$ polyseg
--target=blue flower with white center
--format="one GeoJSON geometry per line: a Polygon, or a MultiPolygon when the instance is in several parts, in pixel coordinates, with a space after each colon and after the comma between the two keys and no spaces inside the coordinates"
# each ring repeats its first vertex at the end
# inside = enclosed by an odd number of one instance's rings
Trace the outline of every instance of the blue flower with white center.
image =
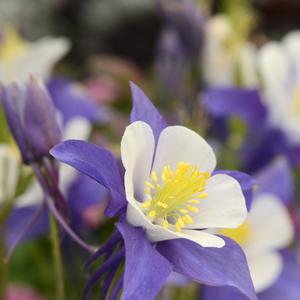
{"type": "MultiPolygon", "coordinates": [[[[294,250],[289,248],[295,236],[295,231],[291,217],[285,205],[289,205],[294,195],[293,186],[292,170],[287,160],[282,157],[274,161],[255,176],[258,186],[247,218],[243,225],[236,229],[221,230],[222,234],[229,236],[238,242],[245,252],[254,286],[259,300],[286,299],[297,299],[300,291],[300,263],[294,250]]],[[[245,300],[246,298],[227,286],[218,288],[206,286],[203,290],[201,299],[206,300],[212,299],[227,300],[245,300]]]]}
{"type": "Polygon", "coordinates": [[[105,212],[108,217],[119,216],[119,221],[111,238],[87,261],[87,266],[103,257],[102,263],[99,268],[91,277],[87,284],[83,297],[87,300],[92,286],[100,280],[103,284],[101,299],[105,299],[110,290],[112,298],[116,297],[122,288],[122,300],[153,300],[172,271],[186,276],[195,281],[214,286],[230,286],[248,299],[256,299],[255,293],[244,254],[239,246],[229,238],[218,236],[208,232],[207,228],[214,228],[238,227],[245,219],[247,214],[246,201],[248,206],[251,199],[249,191],[252,187],[252,182],[248,175],[232,171],[221,171],[212,173],[215,167],[216,159],[210,146],[197,133],[182,126],[167,126],[165,121],[146,96],[135,84],[131,85],[134,106],[131,115],[132,124],[126,128],[121,144],[121,156],[125,174],[121,172],[113,156],[109,151],[83,141],[74,140],[66,141],[54,147],[50,152],[57,159],[72,166],[83,173],[89,176],[108,189],[110,193],[110,200],[105,212]],[[125,267],[123,271],[122,262],[125,258],[125,267]],[[112,280],[119,274],[118,280],[112,280]],[[244,181],[240,185],[238,180],[244,181]]]}

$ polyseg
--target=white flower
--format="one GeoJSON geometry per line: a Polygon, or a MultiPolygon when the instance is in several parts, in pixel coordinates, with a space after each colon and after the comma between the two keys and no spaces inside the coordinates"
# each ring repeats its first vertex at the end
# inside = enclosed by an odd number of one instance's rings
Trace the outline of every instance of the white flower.
{"type": "Polygon", "coordinates": [[[7,84],[13,81],[26,81],[30,75],[32,75],[46,79],[47,79],[51,72],[53,67],[68,51],[70,47],[69,41],[65,38],[58,38],[44,37],[34,42],[23,41],[16,31],[8,26],[3,32],[3,38],[0,43],[0,82],[7,84]]]}
{"type": "Polygon", "coordinates": [[[193,131],[181,126],[171,126],[164,129],[161,133],[156,148],[152,130],[148,124],[139,121],[133,123],[126,128],[121,144],[121,151],[122,161],[125,168],[125,187],[128,204],[127,211],[127,220],[131,225],[143,227],[146,231],[148,238],[153,242],[172,239],[185,238],[193,241],[204,247],[222,247],[226,244],[223,239],[210,233],[204,229],[215,228],[236,228],[245,220],[247,213],[245,201],[240,185],[234,178],[223,174],[211,175],[216,165],[216,159],[212,149],[205,140],[193,131]]]}
{"type": "Polygon", "coordinates": [[[269,113],[269,117],[271,124],[281,129],[285,132],[291,143],[298,144],[300,143],[300,60],[299,56],[300,50],[300,31],[294,31],[285,36],[282,42],[270,42],[265,45],[258,51],[257,56],[258,71],[262,80],[264,96],[269,113]]]}
{"type": "Polygon", "coordinates": [[[225,15],[219,14],[209,19],[205,27],[205,39],[202,62],[204,75],[206,83],[211,86],[219,86],[226,87],[236,85],[238,75],[244,86],[252,87],[256,85],[257,81],[254,60],[254,46],[245,39],[237,38],[237,34],[229,17],[225,15]]]}
{"type": "Polygon", "coordinates": [[[241,246],[245,252],[251,275],[256,292],[258,293],[272,286],[278,278],[282,270],[283,266],[282,258],[278,251],[288,246],[292,241],[294,234],[294,229],[287,210],[280,200],[275,196],[271,194],[264,194],[256,197],[253,201],[252,207],[244,224],[235,229],[222,230],[220,233],[229,237],[237,241],[241,246]]]}

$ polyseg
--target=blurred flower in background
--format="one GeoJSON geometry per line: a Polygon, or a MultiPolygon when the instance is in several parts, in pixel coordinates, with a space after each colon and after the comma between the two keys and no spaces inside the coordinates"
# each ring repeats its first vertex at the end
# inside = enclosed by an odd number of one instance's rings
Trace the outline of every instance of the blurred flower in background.
{"type": "Polygon", "coordinates": [[[48,78],[55,63],[63,57],[68,51],[70,47],[69,41],[64,38],[56,38],[44,37],[41,39],[34,42],[29,42],[22,39],[16,29],[7,25],[1,32],[0,47],[0,65],[1,69],[0,74],[0,80],[2,83],[6,83],[14,81],[25,81],[31,75],[37,76],[44,79],[48,78]]]}

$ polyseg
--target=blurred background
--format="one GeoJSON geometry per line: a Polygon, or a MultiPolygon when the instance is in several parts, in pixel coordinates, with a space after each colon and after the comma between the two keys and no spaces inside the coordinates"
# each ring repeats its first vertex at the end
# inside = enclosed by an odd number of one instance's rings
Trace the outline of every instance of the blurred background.
{"type": "MultiPolygon", "coordinates": [[[[118,156],[119,150],[119,142],[125,127],[128,123],[131,102],[128,82],[131,80],[141,85],[154,102],[167,117],[169,122],[187,125],[201,133],[209,135],[220,156],[220,165],[224,168],[242,168],[247,171],[254,172],[258,170],[244,165],[235,155],[241,146],[246,126],[234,118],[230,125],[233,132],[229,144],[225,143],[223,120],[216,118],[216,122],[208,121],[208,117],[201,106],[197,105],[201,93],[205,88],[216,85],[225,86],[233,85],[244,86],[234,73],[232,82],[226,82],[230,77],[226,66],[221,63],[221,70],[214,58],[224,53],[213,54],[208,46],[215,45],[210,39],[212,35],[211,30],[224,42],[224,46],[232,55],[221,57],[227,62],[233,57],[238,57],[238,53],[234,52],[235,46],[248,41],[258,49],[271,40],[279,41],[289,32],[300,28],[300,1],[296,0],[201,0],[195,1],[175,0],[0,0],[0,61],[2,57],[1,47],[9,38],[7,27],[14,31],[24,43],[30,44],[46,36],[63,37],[69,40],[70,50],[54,67],[51,78],[62,78],[72,81],[100,109],[97,121],[93,123],[93,131],[90,138],[95,143],[110,147],[118,156]],[[221,23],[215,28],[210,26],[210,20],[219,15],[226,15],[235,31],[231,34],[227,22],[221,23]],[[215,73],[221,72],[226,69],[225,78],[218,78],[215,73]]],[[[44,236],[19,245],[13,255],[9,267],[10,292],[8,300],[30,300],[53,299],[53,276],[51,252],[48,236],[44,236]]],[[[82,266],[87,257],[76,246],[71,247],[68,240],[64,241],[64,256],[66,260],[66,284],[68,299],[80,299],[80,295],[85,283],[82,266]]],[[[104,220],[102,202],[97,204],[97,208],[85,209],[81,216],[85,223],[83,231],[91,242],[98,244],[111,232],[113,222],[104,220]]],[[[177,292],[177,299],[181,299],[177,292]]]]}

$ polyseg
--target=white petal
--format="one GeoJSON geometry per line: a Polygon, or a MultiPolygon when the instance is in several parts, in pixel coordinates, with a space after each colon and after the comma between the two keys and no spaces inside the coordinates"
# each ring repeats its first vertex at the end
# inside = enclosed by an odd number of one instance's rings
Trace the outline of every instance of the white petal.
{"type": "Polygon", "coordinates": [[[16,80],[22,82],[27,81],[29,76],[32,75],[43,78],[43,79],[47,79],[51,72],[54,65],[66,54],[70,47],[70,42],[65,38],[57,38],[45,37],[41,39],[32,43],[26,48],[22,54],[10,62],[0,62],[0,80],[6,84],[16,80]]]}
{"type": "Polygon", "coordinates": [[[256,87],[258,84],[258,76],[255,63],[256,55],[256,51],[257,51],[254,45],[250,43],[246,42],[241,48],[239,52],[239,61],[240,67],[241,77],[243,84],[247,87],[256,87]]]}
{"type": "Polygon", "coordinates": [[[11,197],[14,195],[15,191],[18,181],[20,165],[20,160],[11,153],[12,150],[10,146],[6,144],[0,144],[0,201],[4,200],[4,197],[11,197]],[[3,190],[2,184],[5,184],[4,188],[3,190]]]}
{"type": "Polygon", "coordinates": [[[144,195],[145,183],[148,179],[150,174],[153,157],[154,149],[154,138],[152,130],[149,125],[142,121],[138,121],[133,123],[127,127],[124,133],[121,143],[121,155],[122,161],[126,171],[126,176],[125,185],[126,195],[129,193],[129,196],[133,197],[141,201],[144,200],[144,195]],[[132,195],[128,192],[133,188],[132,195]]]}
{"type": "Polygon", "coordinates": [[[132,198],[131,199],[127,199],[129,203],[128,204],[126,213],[126,217],[129,224],[136,227],[142,227],[145,229],[153,229],[156,225],[153,224],[147,216],[143,213],[141,209],[138,205],[138,204],[139,203],[132,198]]]}
{"type": "Polygon", "coordinates": [[[204,231],[190,230],[183,230],[180,232],[173,231],[165,228],[159,225],[155,225],[155,227],[150,229],[146,229],[146,233],[148,237],[151,242],[157,242],[166,240],[177,239],[181,238],[190,240],[198,244],[203,247],[213,247],[220,248],[225,245],[225,241],[221,238],[217,236],[204,231]]]}
{"type": "MultiPolygon", "coordinates": [[[[85,119],[81,117],[75,117],[68,121],[67,123],[63,133],[63,140],[73,139],[86,140],[87,140],[91,132],[91,124],[85,119]]],[[[77,173],[77,171],[73,168],[65,164],[60,164],[59,174],[60,182],[59,184],[62,191],[64,193],[66,192],[71,183],[74,179],[77,173]]]]}
{"type": "Polygon", "coordinates": [[[159,138],[154,161],[153,168],[160,175],[165,165],[170,165],[172,169],[176,169],[178,162],[182,161],[198,167],[202,171],[206,171],[210,173],[214,170],[216,163],[215,155],[210,145],[199,135],[195,132],[183,126],[169,126],[162,131],[159,138]]]}
{"type": "Polygon", "coordinates": [[[298,68],[300,67],[300,59],[299,55],[300,51],[300,31],[298,30],[296,31],[290,32],[290,33],[286,35],[283,41],[284,44],[291,58],[293,63],[295,63],[298,68]]]}
{"type": "Polygon", "coordinates": [[[203,68],[205,81],[210,85],[215,86],[232,86],[234,82],[234,68],[236,61],[236,51],[233,51],[226,46],[233,33],[234,28],[233,27],[228,16],[219,14],[211,18],[207,21],[205,28],[205,41],[203,51],[203,56],[201,61],[205,67],[203,68]]]}
{"type": "Polygon", "coordinates": [[[70,120],[69,120],[65,126],[63,134],[63,140],[73,139],[86,140],[87,140],[91,132],[91,127],[92,127],[89,121],[82,117],[75,117],[70,120]]]}
{"type": "Polygon", "coordinates": [[[289,62],[286,54],[284,49],[280,43],[270,42],[261,48],[258,54],[258,65],[261,77],[265,86],[267,90],[275,90],[285,84],[288,77],[289,62]]]}
{"type": "Polygon", "coordinates": [[[247,252],[256,253],[268,250],[272,250],[284,248],[290,244],[294,235],[294,231],[292,223],[286,208],[276,196],[270,194],[266,194],[256,197],[254,201],[253,201],[251,210],[248,216],[249,224],[251,229],[250,233],[251,233],[249,240],[245,248],[247,252]]]}
{"type": "Polygon", "coordinates": [[[230,176],[223,174],[218,174],[213,176],[207,181],[207,185],[205,191],[208,195],[208,197],[200,200],[199,209],[199,213],[191,215],[193,219],[193,224],[184,226],[187,228],[234,228],[239,226],[245,219],[247,215],[247,210],[244,197],[240,185],[237,180],[236,180],[230,176]]]}
{"type": "Polygon", "coordinates": [[[248,265],[250,270],[251,277],[256,291],[258,293],[270,287],[275,283],[282,271],[283,265],[282,258],[277,252],[273,252],[252,256],[247,256],[248,265]]]}
{"type": "MultiPolygon", "coordinates": [[[[21,73],[24,77],[19,80],[26,80],[28,75],[34,75],[42,78],[47,79],[51,72],[55,64],[68,52],[70,48],[70,43],[68,39],[64,38],[57,38],[45,37],[32,43],[30,47],[25,51],[24,55],[20,59],[16,64],[17,70],[25,70],[21,73]]],[[[17,79],[19,76],[17,73],[17,79]]]]}

